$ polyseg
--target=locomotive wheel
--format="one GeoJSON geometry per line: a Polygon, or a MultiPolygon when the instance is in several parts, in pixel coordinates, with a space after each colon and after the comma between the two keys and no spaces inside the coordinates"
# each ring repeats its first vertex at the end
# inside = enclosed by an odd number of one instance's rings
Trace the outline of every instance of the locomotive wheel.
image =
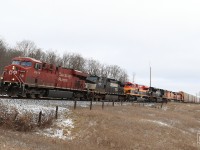
{"type": "Polygon", "coordinates": [[[41,95],[39,94],[35,94],[35,98],[39,99],[40,97],[41,99],[41,95]]]}
{"type": "Polygon", "coordinates": [[[21,95],[17,95],[18,98],[23,98],[23,96],[21,95]]]}
{"type": "Polygon", "coordinates": [[[32,94],[28,93],[27,92],[26,97],[31,99],[36,97],[32,94]]]}

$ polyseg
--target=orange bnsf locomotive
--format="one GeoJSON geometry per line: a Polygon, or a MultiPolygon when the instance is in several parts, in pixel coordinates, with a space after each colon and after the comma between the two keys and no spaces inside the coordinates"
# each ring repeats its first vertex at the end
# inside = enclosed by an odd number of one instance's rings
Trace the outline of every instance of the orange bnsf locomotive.
{"type": "Polygon", "coordinates": [[[161,102],[166,101],[166,98],[164,96],[165,91],[164,90],[155,88],[142,85],[134,84],[130,82],[126,82],[124,88],[124,93],[126,94],[126,98],[131,100],[140,101],[148,101],[161,102]]]}

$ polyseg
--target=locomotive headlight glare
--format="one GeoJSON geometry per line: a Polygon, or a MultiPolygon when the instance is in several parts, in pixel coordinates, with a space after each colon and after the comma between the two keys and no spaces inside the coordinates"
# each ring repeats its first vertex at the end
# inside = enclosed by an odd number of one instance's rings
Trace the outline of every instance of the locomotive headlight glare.
{"type": "Polygon", "coordinates": [[[13,81],[16,79],[12,78],[12,82],[13,81]]]}
{"type": "Polygon", "coordinates": [[[15,66],[12,66],[12,70],[15,70],[15,66]]]}
{"type": "Polygon", "coordinates": [[[1,77],[1,80],[3,80],[3,77],[1,77]]]}

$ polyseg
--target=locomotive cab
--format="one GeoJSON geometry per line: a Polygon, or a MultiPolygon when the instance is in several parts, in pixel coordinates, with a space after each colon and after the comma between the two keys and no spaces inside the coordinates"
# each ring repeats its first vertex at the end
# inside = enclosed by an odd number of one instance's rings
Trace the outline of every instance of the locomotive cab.
{"type": "Polygon", "coordinates": [[[134,84],[130,82],[126,82],[124,86],[124,93],[130,95],[138,94],[139,90],[139,85],[138,84],[134,84]]]}
{"type": "Polygon", "coordinates": [[[25,92],[25,86],[27,86],[27,82],[33,84],[35,83],[34,77],[36,76],[34,73],[35,70],[39,70],[41,62],[31,58],[25,57],[17,57],[13,59],[11,65],[9,65],[4,68],[3,74],[1,78],[1,81],[2,91],[6,93],[10,96],[24,96],[25,92]]]}

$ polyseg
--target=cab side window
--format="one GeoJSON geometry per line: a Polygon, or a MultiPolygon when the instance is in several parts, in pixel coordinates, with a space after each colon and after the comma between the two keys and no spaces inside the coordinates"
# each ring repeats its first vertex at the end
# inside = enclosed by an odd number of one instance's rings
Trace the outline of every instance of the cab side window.
{"type": "Polygon", "coordinates": [[[37,63],[35,65],[35,69],[37,70],[41,70],[41,64],[37,63]]]}

